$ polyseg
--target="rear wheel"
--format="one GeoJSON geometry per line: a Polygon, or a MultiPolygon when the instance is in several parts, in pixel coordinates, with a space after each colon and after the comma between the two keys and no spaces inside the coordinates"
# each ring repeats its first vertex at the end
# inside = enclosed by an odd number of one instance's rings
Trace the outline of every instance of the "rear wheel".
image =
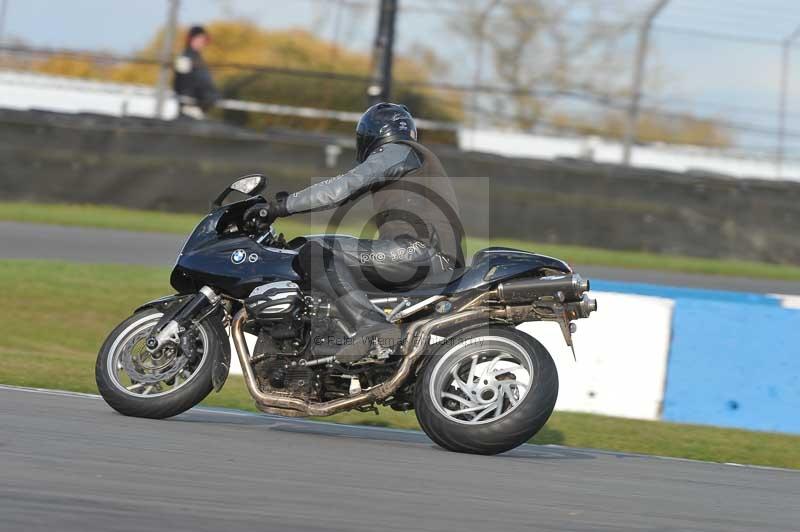
{"type": "Polygon", "coordinates": [[[535,339],[515,329],[509,328],[488,327],[465,332],[450,339],[441,346],[428,361],[416,386],[416,414],[422,428],[435,443],[451,451],[480,454],[497,454],[514,448],[529,440],[542,428],[552,413],[558,395],[558,377],[554,362],[546,349],[535,339]]]}
{"type": "Polygon", "coordinates": [[[213,362],[220,354],[224,331],[221,323],[212,322],[214,314],[202,322],[197,327],[182,334],[180,346],[172,345],[153,353],[147,350],[145,342],[163,314],[149,308],[135,314],[119,325],[109,336],[99,351],[95,370],[97,385],[101,395],[112,408],[125,415],[157,419],[170,417],[182,413],[202,401],[212,390],[212,374],[213,362]]]}

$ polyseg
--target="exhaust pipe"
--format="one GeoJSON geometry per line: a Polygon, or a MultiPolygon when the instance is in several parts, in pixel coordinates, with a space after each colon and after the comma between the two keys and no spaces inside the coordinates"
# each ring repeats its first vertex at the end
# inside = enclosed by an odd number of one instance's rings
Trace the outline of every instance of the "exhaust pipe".
{"type": "Polygon", "coordinates": [[[404,357],[397,371],[388,380],[357,395],[321,403],[311,403],[295,397],[263,391],[260,389],[250,361],[250,353],[244,338],[243,326],[247,317],[246,310],[242,309],[234,317],[231,326],[231,334],[240,362],[248,390],[255,400],[258,408],[266,413],[274,413],[286,416],[327,416],[338,412],[373,403],[391,396],[407,378],[417,360],[429,346],[431,334],[439,328],[486,316],[486,310],[469,310],[412,324],[406,334],[403,350],[404,357]]]}
{"type": "Polygon", "coordinates": [[[528,303],[543,297],[555,297],[562,302],[578,302],[582,300],[582,295],[590,289],[590,281],[576,274],[569,275],[547,276],[546,277],[518,279],[498,284],[497,293],[501,301],[511,304],[528,303]]]}
{"type": "Polygon", "coordinates": [[[583,294],[581,301],[568,303],[565,306],[572,319],[588,318],[591,313],[597,311],[597,300],[589,298],[588,294],[583,294]]]}

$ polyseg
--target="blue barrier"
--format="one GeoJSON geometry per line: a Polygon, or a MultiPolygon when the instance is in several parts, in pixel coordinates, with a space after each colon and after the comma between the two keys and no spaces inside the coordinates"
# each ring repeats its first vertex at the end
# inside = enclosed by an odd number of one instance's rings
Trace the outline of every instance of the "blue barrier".
{"type": "Polygon", "coordinates": [[[745,305],[696,300],[677,300],[673,321],[673,337],[669,359],[663,413],[664,420],[772,431],[800,433],[800,311],[777,308],[753,308],[745,305]]]}
{"type": "Polygon", "coordinates": [[[768,295],[608,281],[593,281],[593,289],[604,291],[660,297],[675,300],[662,419],[669,421],[706,424],[755,430],[800,433],[800,310],[783,309],[778,298],[768,295]]]}

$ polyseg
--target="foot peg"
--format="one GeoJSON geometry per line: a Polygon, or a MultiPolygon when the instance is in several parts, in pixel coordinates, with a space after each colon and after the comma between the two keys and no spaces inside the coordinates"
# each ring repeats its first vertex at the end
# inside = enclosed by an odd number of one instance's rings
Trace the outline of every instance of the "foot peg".
{"type": "Polygon", "coordinates": [[[354,375],[350,377],[349,394],[352,396],[359,394],[362,390],[359,377],[354,375]]]}

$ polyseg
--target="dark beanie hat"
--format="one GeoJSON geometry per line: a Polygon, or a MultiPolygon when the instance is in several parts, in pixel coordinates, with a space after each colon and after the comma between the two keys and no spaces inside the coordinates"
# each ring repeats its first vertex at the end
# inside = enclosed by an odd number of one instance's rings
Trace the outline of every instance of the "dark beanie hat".
{"type": "Polygon", "coordinates": [[[187,37],[190,39],[198,35],[208,35],[208,34],[204,27],[199,25],[194,25],[196,26],[193,26],[189,29],[187,37]]]}

